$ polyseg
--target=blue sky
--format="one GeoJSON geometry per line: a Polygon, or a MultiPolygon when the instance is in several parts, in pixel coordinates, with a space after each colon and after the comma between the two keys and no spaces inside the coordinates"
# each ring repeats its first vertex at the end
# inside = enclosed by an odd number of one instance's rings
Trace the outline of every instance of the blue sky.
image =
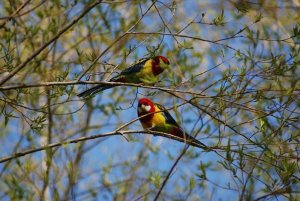
{"type": "MultiPolygon", "coordinates": [[[[81,165],[82,174],[93,172],[92,174],[77,184],[75,189],[78,193],[82,192],[89,186],[97,187],[103,177],[103,167],[123,161],[135,161],[140,160],[137,155],[142,150],[146,151],[142,157],[149,157],[147,167],[142,168],[138,171],[141,175],[150,173],[164,175],[171,167],[185,145],[179,142],[164,138],[140,134],[132,136],[137,140],[128,142],[122,136],[115,136],[106,138],[86,153],[81,165]],[[151,145],[156,145],[160,147],[159,153],[152,152],[145,144],[150,140],[151,145]]],[[[105,110],[109,114],[115,112],[113,115],[109,116],[97,108],[93,111],[90,126],[101,126],[98,128],[89,130],[88,135],[93,135],[113,131],[123,123],[126,123],[137,117],[136,107],[137,100],[153,90],[145,89],[139,89],[139,93],[132,107],[128,108],[135,97],[136,88],[119,87],[117,92],[113,89],[108,90],[94,98],[93,103],[99,107],[106,105],[105,110]],[[117,99],[121,99],[121,103],[116,103],[117,99]],[[119,107],[128,109],[117,110],[119,107]]],[[[233,176],[218,163],[224,160],[214,153],[204,151],[192,147],[188,149],[196,155],[192,160],[185,157],[180,161],[166,186],[165,191],[178,190],[183,197],[186,193],[183,189],[187,184],[184,178],[194,178],[198,186],[202,182],[195,174],[201,174],[198,167],[200,163],[212,163],[213,167],[207,169],[207,178],[218,185],[224,187],[230,186],[236,189],[233,176]],[[182,189],[174,189],[175,184],[182,185],[182,189]]],[[[200,59],[188,59],[188,64],[194,64],[193,72],[198,73],[206,71],[222,61],[234,56],[235,51],[227,49],[219,45],[202,42],[194,42],[190,45],[194,50],[185,49],[176,45],[173,37],[165,36],[163,40],[164,48],[159,49],[161,54],[170,56],[172,67],[171,71],[165,73],[162,79],[167,79],[182,72],[182,77],[186,80],[191,79],[191,75],[184,71],[186,67],[184,63],[177,63],[176,55],[179,51],[191,58],[195,49],[203,56],[201,63],[197,64],[200,59]],[[215,55],[208,55],[209,51],[215,51],[215,55]],[[174,49],[173,53],[169,51],[174,49]]],[[[210,22],[223,9],[215,6],[219,1],[201,1],[200,5],[195,1],[188,0],[184,3],[183,7],[177,7],[174,17],[169,9],[164,9],[162,4],[157,5],[163,11],[163,16],[171,27],[177,23],[181,27],[197,16],[199,21],[202,13],[205,13],[205,22],[210,22]],[[180,11],[185,11],[180,18],[180,11]]],[[[236,20],[233,15],[238,15],[238,11],[228,11],[225,7],[224,12],[227,25],[218,27],[199,24],[199,28],[188,28],[182,34],[198,36],[202,38],[212,40],[225,37],[229,34],[225,30],[233,30],[237,31],[247,24],[251,24],[251,18],[245,17],[236,20]]],[[[9,155],[13,152],[12,148],[23,135],[27,133],[18,151],[27,149],[31,142],[30,136],[34,142],[35,146],[40,146],[40,133],[27,132],[28,128],[17,118],[10,121],[4,136],[0,135],[2,143],[0,158],[9,155]]],[[[198,77],[199,80],[208,79],[202,85],[196,86],[192,90],[201,90],[223,77],[222,72],[229,69],[234,74],[239,74],[243,68],[247,68],[250,66],[234,58],[224,63],[215,69],[198,77]]],[[[56,142],[66,138],[77,131],[84,122],[88,106],[84,106],[80,111],[68,116],[70,120],[68,125],[60,125],[59,119],[54,121],[58,129],[54,129],[55,136],[52,140],[56,142]],[[66,132],[59,133],[62,130],[66,132]]],[[[179,113],[170,111],[173,116],[181,119],[177,119],[187,131],[191,132],[194,126],[196,131],[201,125],[201,121],[194,125],[200,115],[204,122],[209,121],[209,116],[188,105],[178,108],[179,113]]],[[[237,192],[216,187],[213,183],[207,182],[207,188],[197,187],[190,199],[195,200],[205,197],[214,200],[236,200],[239,196],[237,192]]],[[[137,58],[143,57],[148,53],[147,48],[157,45],[160,41],[153,41],[154,36],[145,37],[145,40],[135,39],[133,35],[123,48],[137,47],[125,62],[129,65],[137,58]]],[[[207,123],[199,133],[197,139],[208,145],[216,145],[219,133],[231,133],[224,126],[216,127],[214,123],[207,123]],[[209,126],[211,130],[210,137],[203,133],[209,126]]],[[[149,32],[162,31],[163,24],[157,15],[146,15],[142,22],[149,25],[146,30],[135,30],[149,32]]],[[[161,91],[157,91],[157,95],[150,97],[153,101],[171,108],[175,103],[179,104],[183,102],[161,91]]],[[[127,177],[125,167],[116,167],[107,175],[111,182],[118,181],[127,177]]],[[[79,145],[69,145],[58,149],[57,156],[57,161],[62,162],[79,145]]],[[[223,42],[245,53],[252,48],[242,40],[234,39],[223,42]]],[[[108,52],[100,61],[105,62],[110,62],[117,65],[123,62],[121,52],[115,56],[112,52],[108,52]]],[[[219,82],[204,92],[208,95],[216,95],[221,88],[232,83],[219,82]]],[[[85,102],[82,101],[66,103],[66,107],[60,108],[60,113],[80,108],[85,102]]],[[[74,64],[68,78],[72,81],[82,70],[82,65],[74,64]]],[[[68,12],[70,20],[77,15],[83,7],[79,4],[68,12]]],[[[40,163],[41,158],[45,156],[43,151],[32,155],[36,163],[40,163]]],[[[112,23],[114,27],[111,35],[117,34],[120,25],[117,20],[112,23]]],[[[127,128],[141,130],[142,128],[139,122],[135,122],[127,128]]],[[[105,192],[94,200],[103,200],[104,196],[108,196],[108,200],[113,200],[109,193],[105,192]]],[[[245,127],[241,129],[250,135],[255,125],[245,127]]],[[[274,49],[275,54],[281,51],[289,51],[289,46],[285,46],[281,49],[274,49]]],[[[237,136],[233,139],[237,142],[245,142],[244,138],[237,136]]],[[[97,42],[95,46],[102,50],[106,47],[97,42]]],[[[233,117],[229,121],[236,123],[242,121],[233,117]]],[[[189,39],[176,38],[183,44],[189,39]]],[[[83,91],[86,87],[75,87],[77,91],[83,91]]],[[[221,144],[226,145],[229,138],[224,138],[221,144]]],[[[99,140],[85,142],[87,146],[99,140]]],[[[207,100],[199,100],[199,103],[208,104],[207,100]]],[[[25,163],[28,156],[19,159],[25,163]]],[[[29,113],[32,117],[39,116],[35,113],[29,113]]],[[[4,116],[0,116],[0,121],[4,123],[4,116]]],[[[258,49],[264,50],[265,46],[261,45],[258,49]]],[[[259,83],[260,79],[256,79],[252,83],[259,83]]],[[[0,164],[0,170],[4,168],[4,164],[0,164]]],[[[79,137],[82,132],[71,138],[79,137]]],[[[229,117],[234,112],[228,111],[229,117]]],[[[148,5],[141,8],[145,11],[148,5]]],[[[259,184],[256,190],[264,185],[259,184]]],[[[123,16],[120,12],[116,17],[123,16]]],[[[99,20],[99,26],[104,25],[99,20]]],[[[250,28],[256,30],[255,25],[250,28]]],[[[79,100],[75,96],[72,100],[79,100]]],[[[276,125],[274,119],[270,121],[276,125]]],[[[162,1],[169,4],[171,1],[162,1]]],[[[167,85],[171,82],[162,82],[167,85]]],[[[62,100],[68,97],[63,95],[62,100]]],[[[237,175],[242,176],[239,170],[237,175]]],[[[108,3],[103,8],[109,7],[108,3]]],[[[61,180],[68,181],[65,177],[61,180]]],[[[85,19],[89,23],[89,17],[85,19]]],[[[114,189],[115,193],[120,189],[114,189]]],[[[249,85],[254,88],[258,86],[249,85]]],[[[13,110],[9,107],[7,111],[13,110]]],[[[99,70],[103,70],[100,65],[99,70]]]]}

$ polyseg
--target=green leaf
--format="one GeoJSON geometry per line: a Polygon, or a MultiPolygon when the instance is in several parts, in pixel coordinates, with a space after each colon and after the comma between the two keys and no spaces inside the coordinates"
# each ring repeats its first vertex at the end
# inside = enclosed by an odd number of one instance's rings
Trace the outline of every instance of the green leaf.
{"type": "Polygon", "coordinates": [[[193,190],[194,189],[196,185],[196,182],[194,178],[195,177],[191,177],[189,182],[189,186],[190,190],[193,190]]]}
{"type": "Polygon", "coordinates": [[[225,24],[224,10],[222,8],[222,11],[220,15],[216,16],[213,20],[214,25],[219,26],[224,26],[225,24]]]}
{"type": "Polygon", "coordinates": [[[160,174],[157,172],[151,172],[150,175],[150,180],[154,185],[156,188],[160,188],[161,184],[161,179],[162,179],[160,174]]]}

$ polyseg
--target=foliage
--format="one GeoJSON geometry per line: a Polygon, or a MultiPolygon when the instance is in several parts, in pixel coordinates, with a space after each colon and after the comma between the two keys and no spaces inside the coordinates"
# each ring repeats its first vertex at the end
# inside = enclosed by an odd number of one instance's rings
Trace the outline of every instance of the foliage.
{"type": "Polygon", "coordinates": [[[300,126],[300,67],[300,26],[299,19],[300,4],[295,1],[214,1],[179,1],[173,0],[151,1],[79,1],[37,1],[17,0],[0,2],[0,137],[1,141],[0,186],[0,200],[258,200],[300,200],[299,146],[300,126]],[[162,75],[155,86],[125,84],[106,91],[88,100],[80,100],[76,94],[102,81],[106,80],[140,58],[152,55],[164,55],[171,61],[172,69],[162,75]],[[137,99],[145,96],[167,107],[184,129],[209,147],[203,150],[147,132],[143,133],[136,114],[137,99]]]}

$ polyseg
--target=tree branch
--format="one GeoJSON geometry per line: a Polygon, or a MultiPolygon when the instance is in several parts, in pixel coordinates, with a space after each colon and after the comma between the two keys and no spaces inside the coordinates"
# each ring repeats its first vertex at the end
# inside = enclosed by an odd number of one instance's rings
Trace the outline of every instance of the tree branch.
{"type": "Polygon", "coordinates": [[[10,79],[26,66],[26,65],[38,55],[47,47],[52,43],[55,41],[63,34],[68,30],[82,18],[92,9],[96,6],[101,3],[102,0],[97,0],[99,1],[96,1],[84,9],[84,10],[80,15],[67,25],[63,28],[53,37],[47,42],[39,48],[30,56],[22,63],[20,64],[5,77],[1,80],[0,81],[0,86],[7,82],[10,79]]]}
{"type": "Polygon", "coordinates": [[[19,158],[26,155],[45,150],[54,148],[55,147],[59,147],[64,146],[69,144],[73,144],[94,139],[111,136],[129,134],[135,134],[140,133],[154,135],[160,136],[175,140],[189,144],[200,148],[206,149],[208,148],[201,145],[195,144],[194,142],[183,139],[172,135],[167,133],[153,131],[147,130],[148,131],[142,130],[129,130],[127,131],[116,131],[108,132],[103,134],[99,134],[85,137],[82,137],[74,139],[45,145],[40,147],[34,148],[29,149],[24,151],[18,152],[6,157],[4,157],[0,159],[0,163],[1,163],[12,160],[13,159],[19,158]]]}

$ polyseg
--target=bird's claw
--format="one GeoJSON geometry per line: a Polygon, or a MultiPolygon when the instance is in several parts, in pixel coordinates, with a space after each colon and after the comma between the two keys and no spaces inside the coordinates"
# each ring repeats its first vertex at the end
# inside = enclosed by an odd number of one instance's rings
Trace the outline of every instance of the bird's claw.
{"type": "Polygon", "coordinates": [[[159,135],[156,134],[153,134],[152,132],[154,131],[152,129],[156,126],[152,126],[152,127],[146,129],[146,131],[150,131],[152,135],[155,137],[159,135]]]}

